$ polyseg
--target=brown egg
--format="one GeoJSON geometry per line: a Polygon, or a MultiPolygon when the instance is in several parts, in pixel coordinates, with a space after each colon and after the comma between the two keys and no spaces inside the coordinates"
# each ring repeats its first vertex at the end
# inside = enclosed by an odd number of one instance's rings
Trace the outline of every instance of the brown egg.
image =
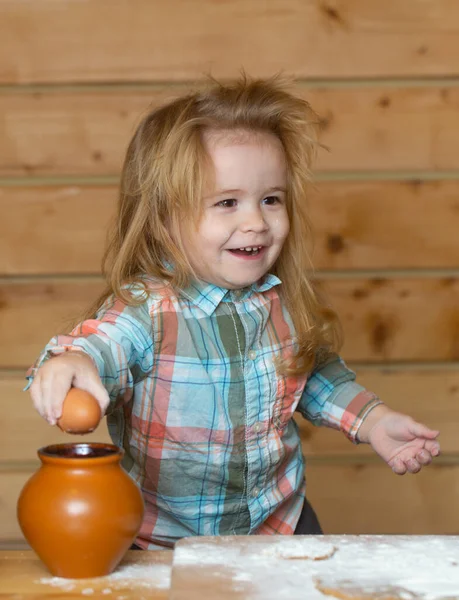
{"type": "Polygon", "coordinates": [[[63,431],[73,434],[82,434],[89,433],[97,427],[101,418],[101,411],[98,403],[94,397],[89,393],[81,389],[71,387],[64,401],[62,414],[57,424],[63,431]]]}

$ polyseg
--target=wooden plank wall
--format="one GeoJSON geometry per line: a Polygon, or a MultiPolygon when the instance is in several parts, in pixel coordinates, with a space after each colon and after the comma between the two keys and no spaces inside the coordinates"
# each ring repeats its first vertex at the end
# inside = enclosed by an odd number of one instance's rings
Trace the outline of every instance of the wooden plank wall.
{"type": "MultiPolygon", "coordinates": [[[[67,438],[39,419],[22,387],[25,370],[50,336],[83,308],[100,288],[99,264],[108,220],[112,216],[121,161],[129,138],[145,110],[194,86],[208,73],[223,79],[236,75],[242,67],[252,75],[268,75],[281,70],[296,77],[296,92],[309,100],[322,119],[322,143],[330,149],[319,156],[315,190],[309,203],[316,232],[315,264],[319,275],[342,319],[347,339],[342,354],[357,371],[362,383],[379,393],[388,404],[442,430],[443,454],[433,466],[416,476],[397,477],[364,446],[354,447],[338,433],[300,424],[309,465],[308,492],[328,533],[459,533],[459,315],[459,6],[450,0],[230,0],[88,0],[84,2],[44,0],[0,1],[0,115],[0,370],[0,543],[7,546],[24,543],[15,518],[16,496],[37,465],[36,448],[67,438]]],[[[107,439],[102,425],[92,439],[107,439]]]]}

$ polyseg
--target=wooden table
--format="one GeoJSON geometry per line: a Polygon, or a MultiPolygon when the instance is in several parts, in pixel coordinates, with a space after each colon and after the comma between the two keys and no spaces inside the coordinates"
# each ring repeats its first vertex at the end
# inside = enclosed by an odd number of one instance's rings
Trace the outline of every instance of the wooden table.
{"type": "Polygon", "coordinates": [[[387,536],[264,536],[189,538],[177,543],[174,554],[170,600],[331,600],[335,598],[345,600],[459,600],[459,536],[387,536]]]}
{"type": "Polygon", "coordinates": [[[229,536],[189,538],[178,542],[174,551],[130,551],[115,572],[106,577],[80,580],[69,580],[51,577],[33,551],[0,551],[0,600],[70,600],[100,598],[111,600],[330,600],[336,598],[347,600],[459,600],[459,536],[229,536]]]}
{"type": "Polygon", "coordinates": [[[13,550],[11,551],[0,551],[0,599],[17,600],[67,600],[87,598],[89,599],[102,598],[106,600],[167,600],[169,593],[173,551],[129,551],[114,573],[106,577],[79,580],[56,578],[52,577],[33,551],[28,550],[24,551],[13,550]]]}

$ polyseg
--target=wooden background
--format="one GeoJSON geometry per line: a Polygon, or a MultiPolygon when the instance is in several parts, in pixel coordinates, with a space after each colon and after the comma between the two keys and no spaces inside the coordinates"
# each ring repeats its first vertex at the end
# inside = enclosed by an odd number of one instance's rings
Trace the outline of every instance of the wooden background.
{"type": "MultiPolygon", "coordinates": [[[[107,223],[113,211],[120,165],[128,141],[145,110],[188,89],[207,73],[223,79],[237,75],[241,67],[252,75],[269,75],[280,70],[295,76],[297,93],[309,100],[322,119],[322,141],[330,150],[320,154],[311,209],[317,236],[315,259],[317,271],[342,319],[346,336],[343,354],[364,384],[378,393],[390,405],[440,429],[443,454],[434,465],[415,476],[396,477],[366,446],[354,447],[338,433],[301,424],[308,461],[308,491],[327,533],[459,533],[459,12],[459,4],[453,0],[85,0],[0,0],[0,129],[0,489],[0,544],[10,548],[24,543],[15,517],[16,499],[25,481],[37,469],[36,448],[67,437],[39,419],[23,389],[25,370],[48,339],[87,304],[101,288],[99,266],[107,223]]],[[[107,439],[102,425],[91,438],[107,439]]]]}

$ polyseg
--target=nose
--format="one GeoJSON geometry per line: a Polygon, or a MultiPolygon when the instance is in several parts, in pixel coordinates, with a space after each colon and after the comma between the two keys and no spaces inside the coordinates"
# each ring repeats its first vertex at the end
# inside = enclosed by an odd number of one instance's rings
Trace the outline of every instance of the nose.
{"type": "Polygon", "coordinates": [[[241,231],[246,232],[250,232],[252,231],[258,233],[265,231],[268,227],[267,223],[262,212],[261,207],[257,207],[243,212],[245,213],[242,216],[240,226],[241,231]]]}

